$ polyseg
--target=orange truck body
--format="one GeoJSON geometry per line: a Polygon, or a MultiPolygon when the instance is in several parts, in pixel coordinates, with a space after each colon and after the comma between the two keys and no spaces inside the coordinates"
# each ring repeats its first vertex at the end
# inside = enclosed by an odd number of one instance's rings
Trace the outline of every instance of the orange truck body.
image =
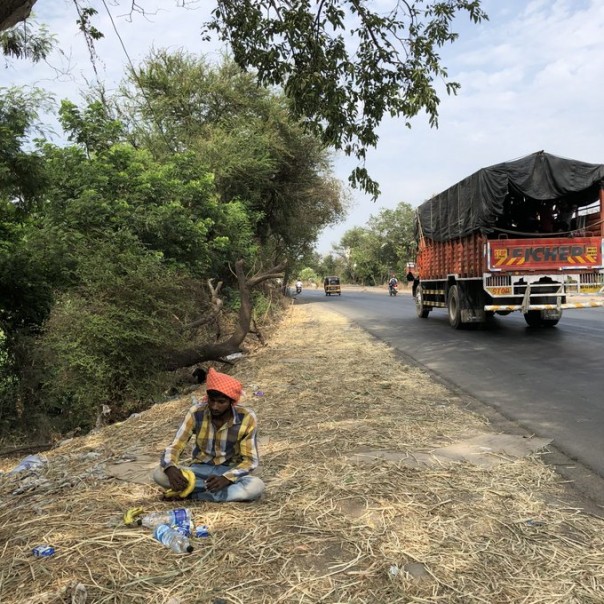
{"type": "MultiPolygon", "coordinates": [[[[596,198],[575,214],[574,229],[569,232],[533,233],[517,233],[509,229],[481,229],[462,236],[441,240],[426,235],[419,224],[416,228],[418,249],[414,274],[413,292],[418,316],[425,319],[433,309],[442,308],[447,310],[451,326],[458,329],[467,323],[483,323],[495,314],[506,315],[514,311],[522,312],[529,326],[552,326],[558,323],[564,309],[604,306],[604,296],[600,299],[597,295],[604,292],[604,180],[593,194],[596,198]],[[594,294],[588,299],[576,294],[594,294]]],[[[508,224],[501,212],[498,216],[499,224],[508,224]]],[[[550,200],[554,211],[559,200],[550,200]]]]}

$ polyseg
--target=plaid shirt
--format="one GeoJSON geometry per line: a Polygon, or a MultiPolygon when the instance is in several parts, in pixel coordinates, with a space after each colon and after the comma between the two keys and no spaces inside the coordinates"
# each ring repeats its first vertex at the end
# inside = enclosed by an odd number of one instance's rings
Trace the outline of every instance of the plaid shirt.
{"type": "Polygon", "coordinates": [[[227,464],[233,468],[225,473],[224,477],[234,482],[253,471],[258,465],[259,459],[256,440],[257,422],[255,414],[252,409],[232,404],[232,417],[217,430],[213,426],[206,398],[200,402],[194,397],[194,404],[189,410],[172,443],[164,451],[161,458],[161,467],[165,468],[178,465],[180,455],[191,436],[195,433],[195,442],[192,453],[192,463],[203,463],[216,465],[227,464]]]}

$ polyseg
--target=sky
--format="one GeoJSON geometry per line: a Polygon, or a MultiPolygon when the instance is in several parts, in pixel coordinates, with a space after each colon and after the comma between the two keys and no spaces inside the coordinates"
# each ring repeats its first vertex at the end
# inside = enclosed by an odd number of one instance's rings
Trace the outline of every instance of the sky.
{"type": "MultiPolygon", "coordinates": [[[[600,40],[604,25],[604,3],[600,0],[482,0],[490,21],[475,25],[465,15],[454,24],[461,37],[439,52],[451,79],[462,84],[457,96],[440,95],[439,128],[430,128],[424,114],[412,119],[412,129],[405,128],[403,119],[386,118],[380,127],[378,146],[368,152],[366,166],[371,176],[380,183],[382,194],[374,203],[367,194],[351,189],[352,205],[347,220],[323,231],[316,250],[326,255],[349,228],[366,225],[369,217],[404,202],[415,206],[483,167],[521,157],[540,150],[568,158],[604,164],[604,151],[601,130],[604,119],[604,45],[600,40]]],[[[130,14],[130,0],[90,0],[99,13],[93,22],[106,36],[97,43],[98,75],[109,91],[118,85],[129,59],[137,66],[152,48],[184,49],[219,61],[221,47],[201,41],[200,29],[214,3],[210,0],[191,3],[188,9],[177,6],[182,0],[137,0],[148,15],[130,14]]],[[[11,61],[0,67],[0,86],[38,86],[77,103],[81,101],[80,91],[95,80],[85,43],[77,28],[73,0],[38,0],[34,8],[36,20],[47,24],[61,44],[45,64],[33,65],[26,61],[11,61]]],[[[345,182],[356,161],[341,155],[334,155],[334,173],[345,182]]],[[[395,0],[375,0],[389,6],[395,0]]]]}

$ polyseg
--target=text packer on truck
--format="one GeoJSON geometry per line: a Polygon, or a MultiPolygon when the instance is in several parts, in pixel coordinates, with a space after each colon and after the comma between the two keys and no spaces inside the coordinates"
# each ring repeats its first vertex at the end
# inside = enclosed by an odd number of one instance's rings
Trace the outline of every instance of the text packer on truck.
{"type": "Polygon", "coordinates": [[[600,292],[604,286],[603,244],[604,238],[604,166],[557,157],[542,151],[519,159],[482,169],[419,206],[416,213],[415,230],[418,252],[414,274],[413,291],[418,316],[425,319],[434,308],[447,308],[450,325],[456,329],[467,323],[483,322],[494,314],[504,315],[514,311],[522,312],[529,326],[552,326],[557,324],[564,309],[604,306],[604,301],[570,303],[566,300],[569,293],[600,292]]]}

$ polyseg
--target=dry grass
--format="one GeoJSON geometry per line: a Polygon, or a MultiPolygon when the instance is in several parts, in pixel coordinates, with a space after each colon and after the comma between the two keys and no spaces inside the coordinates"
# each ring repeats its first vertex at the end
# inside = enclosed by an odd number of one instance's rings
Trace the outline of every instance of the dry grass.
{"type": "MultiPolygon", "coordinates": [[[[489,429],[484,419],[463,409],[456,397],[419,370],[399,364],[389,349],[320,305],[294,306],[268,346],[237,366],[235,372],[250,392],[260,387],[265,397],[247,397],[260,416],[262,475],[268,486],[262,501],[246,504],[191,503],[196,521],[209,525],[212,537],[198,542],[192,556],[177,556],[156,542],[145,528],[128,529],[119,523],[126,508],[139,505],[151,510],[171,507],[159,501],[156,487],[123,483],[105,477],[103,464],[138,454],[158,454],[171,438],[190,403],[189,397],[156,406],[138,417],[69,442],[49,452],[43,484],[28,493],[12,494],[24,482],[8,476],[0,480],[0,603],[70,603],[71,586],[78,582],[87,586],[88,603],[163,604],[176,597],[181,604],[224,602],[238,604],[269,603],[445,603],[583,604],[604,602],[604,521],[552,503],[561,491],[557,476],[536,456],[486,469],[464,463],[433,469],[414,469],[388,461],[354,465],[347,456],[362,449],[427,451],[489,429]],[[30,550],[42,542],[56,546],[54,557],[35,559],[30,550]]],[[[12,466],[10,461],[2,460],[3,470],[12,466]]]]}

